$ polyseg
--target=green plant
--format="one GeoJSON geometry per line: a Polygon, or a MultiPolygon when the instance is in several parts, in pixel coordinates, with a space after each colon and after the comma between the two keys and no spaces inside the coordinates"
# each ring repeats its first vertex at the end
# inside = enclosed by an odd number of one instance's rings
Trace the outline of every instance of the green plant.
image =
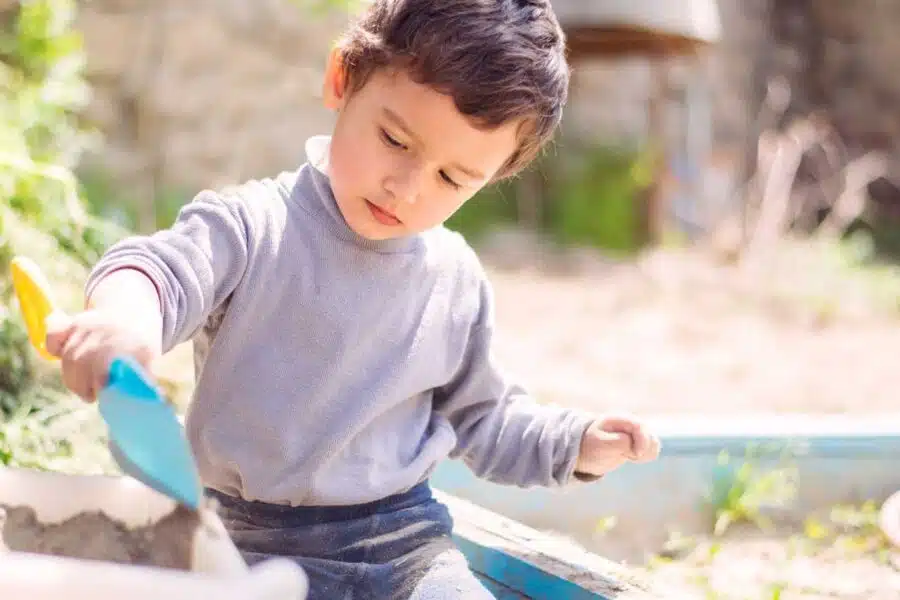
{"type": "Polygon", "coordinates": [[[804,534],[809,544],[816,546],[830,546],[852,555],[870,555],[887,564],[890,558],[891,544],[883,532],[879,522],[880,507],[876,502],[868,501],[858,505],[840,504],[832,507],[826,518],[816,515],[809,515],[804,522],[804,534]]]}
{"type": "Polygon", "coordinates": [[[80,36],[74,26],[76,3],[72,0],[22,0],[0,13],[0,142],[0,328],[0,460],[1,464],[42,468],[71,468],[71,460],[99,444],[94,435],[76,436],[71,429],[63,427],[81,419],[79,405],[63,389],[58,373],[48,377],[38,369],[11,292],[8,262],[15,252],[39,252],[38,261],[49,263],[52,259],[58,275],[62,265],[82,265],[95,259],[101,250],[119,234],[103,222],[90,217],[84,207],[73,169],[95,138],[82,125],[78,116],[91,95],[83,77],[84,58],[80,36]],[[83,439],[76,452],[74,439],[83,439]],[[52,256],[67,253],[65,259],[52,256]]]}
{"type": "Polygon", "coordinates": [[[359,9],[364,4],[364,0],[292,0],[293,3],[306,12],[313,14],[319,14],[337,9],[349,12],[353,12],[359,9]]]}
{"type": "MultiPolygon", "coordinates": [[[[109,460],[96,407],[84,405],[64,390],[58,372],[39,364],[28,345],[10,289],[8,259],[22,251],[53,270],[61,302],[71,296],[80,307],[80,291],[87,268],[113,242],[129,233],[131,222],[115,223],[105,211],[89,211],[86,200],[97,201],[98,195],[86,198],[99,185],[96,180],[79,180],[76,170],[84,153],[95,146],[101,137],[86,127],[79,114],[90,100],[90,89],[83,75],[86,58],[75,22],[76,0],[22,0],[0,7],[0,408],[0,464],[68,470],[115,470],[109,460]]],[[[182,202],[177,195],[169,194],[156,206],[159,225],[169,225],[182,202]]],[[[306,10],[321,8],[355,9],[356,0],[296,0],[306,10]]]]}
{"type": "Polygon", "coordinates": [[[587,245],[619,253],[631,253],[639,249],[642,243],[640,229],[642,209],[639,195],[652,181],[652,163],[649,153],[631,149],[599,146],[569,158],[572,164],[559,164],[553,175],[550,200],[547,206],[547,226],[553,236],[565,244],[587,245]]]}
{"type": "Polygon", "coordinates": [[[655,572],[667,569],[677,562],[683,568],[687,565],[686,578],[698,597],[713,600],[781,600],[788,597],[827,594],[794,577],[793,561],[799,558],[812,559],[821,558],[831,564],[838,552],[853,561],[864,558],[885,564],[893,564],[892,555],[895,551],[881,529],[879,521],[880,507],[877,502],[869,501],[858,504],[838,504],[820,514],[806,516],[801,533],[786,535],[784,530],[772,533],[786,546],[783,559],[776,554],[767,557],[777,569],[751,592],[726,579],[714,582],[712,576],[723,566],[723,561],[734,560],[734,553],[719,553],[734,539],[746,538],[740,533],[733,537],[724,535],[730,527],[740,522],[767,528],[763,510],[766,506],[781,505],[795,496],[795,472],[791,458],[798,451],[796,446],[779,449],[752,445],[747,448],[745,461],[732,461],[724,451],[720,456],[721,472],[714,497],[716,518],[713,524],[713,537],[701,536],[697,539],[672,532],[659,554],[649,557],[645,571],[655,572]],[[775,460],[763,465],[766,455],[775,460]]]}
{"type": "Polygon", "coordinates": [[[15,410],[0,422],[0,465],[41,470],[54,470],[75,473],[116,473],[118,470],[106,449],[106,438],[96,407],[87,405],[60,390],[51,388],[34,386],[21,396],[15,410]]]}
{"type": "Polygon", "coordinates": [[[16,404],[15,399],[28,388],[33,379],[34,369],[30,344],[27,334],[20,320],[11,318],[9,314],[0,317],[0,415],[10,412],[16,404]]]}
{"type": "MultiPolygon", "coordinates": [[[[130,196],[123,186],[116,185],[110,176],[96,169],[79,172],[80,191],[89,212],[106,223],[115,223],[109,227],[116,227],[131,231],[138,230],[138,207],[141,200],[130,196]]],[[[171,226],[184,203],[190,200],[190,195],[173,189],[163,189],[152,201],[155,219],[155,228],[160,229],[171,226]]]]}
{"type": "MultiPolygon", "coordinates": [[[[572,150],[564,154],[543,157],[533,167],[544,180],[540,212],[542,216],[541,231],[560,244],[588,246],[617,253],[631,253],[641,248],[641,193],[651,181],[652,174],[649,154],[631,149],[601,146],[582,150],[572,150]]],[[[517,223],[518,217],[518,179],[513,179],[489,186],[477,194],[465,204],[447,222],[448,227],[461,233],[473,242],[495,226],[517,223]]]]}
{"type": "Polygon", "coordinates": [[[462,234],[470,241],[476,241],[492,228],[498,225],[516,223],[516,194],[514,181],[505,181],[487,187],[480,191],[460,208],[446,223],[447,227],[462,234]]]}
{"type": "Polygon", "coordinates": [[[20,3],[11,17],[13,25],[0,31],[0,200],[36,226],[52,234],[63,249],[87,262],[93,261],[116,234],[104,222],[91,218],[84,209],[73,169],[85,151],[91,147],[96,136],[82,125],[78,116],[90,98],[90,91],[83,78],[84,58],[81,36],[74,27],[75,5],[74,0],[28,0],[20,3]]]}
{"type": "MultiPolygon", "coordinates": [[[[797,470],[795,465],[781,463],[773,468],[760,468],[761,451],[759,446],[749,445],[746,451],[745,457],[741,463],[732,468],[732,459],[726,451],[719,453],[718,464],[723,474],[716,482],[713,491],[714,521],[713,534],[720,537],[732,526],[739,523],[749,523],[762,529],[771,529],[771,520],[764,514],[767,508],[783,506],[795,498],[797,470]]],[[[779,458],[783,460],[790,452],[783,452],[779,458]]]]}

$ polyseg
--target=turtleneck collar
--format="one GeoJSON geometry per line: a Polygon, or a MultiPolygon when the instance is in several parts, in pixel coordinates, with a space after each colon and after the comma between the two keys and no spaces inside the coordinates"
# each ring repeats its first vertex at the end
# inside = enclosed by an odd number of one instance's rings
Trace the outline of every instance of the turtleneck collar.
{"type": "Polygon", "coordinates": [[[351,229],[342,214],[335,198],[328,175],[328,164],[330,137],[322,135],[309,138],[304,146],[309,167],[308,171],[315,194],[301,200],[314,216],[322,221],[337,237],[363,248],[383,253],[406,252],[417,246],[420,240],[419,234],[382,240],[372,240],[362,236],[351,229]]]}

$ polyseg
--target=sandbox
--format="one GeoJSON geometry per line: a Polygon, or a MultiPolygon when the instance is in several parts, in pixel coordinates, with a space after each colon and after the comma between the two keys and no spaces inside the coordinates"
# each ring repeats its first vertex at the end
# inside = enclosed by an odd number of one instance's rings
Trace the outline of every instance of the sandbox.
{"type": "Polygon", "coordinates": [[[270,560],[249,568],[232,542],[216,512],[216,502],[206,499],[197,513],[129,478],[94,475],[75,475],[6,468],[0,470],[0,577],[0,597],[35,600],[57,598],[166,598],[170,600],[207,597],[260,600],[277,599],[303,600],[307,592],[307,579],[301,569],[289,560],[270,560]]]}

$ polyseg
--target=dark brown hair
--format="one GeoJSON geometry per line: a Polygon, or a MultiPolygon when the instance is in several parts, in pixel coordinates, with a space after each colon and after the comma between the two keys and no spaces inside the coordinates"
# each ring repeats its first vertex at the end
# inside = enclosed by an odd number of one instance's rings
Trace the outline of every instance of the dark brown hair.
{"type": "Polygon", "coordinates": [[[548,0],[374,0],[362,16],[346,32],[338,46],[347,74],[349,92],[358,91],[378,68],[404,68],[413,80],[451,96],[461,113],[471,118],[476,127],[492,128],[516,119],[523,119],[519,146],[498,174],[496,180],[513,175],[529,164],[552,137],[560,120],[567,97],[569,70],[565,57],[565,37],[548,0]]]}

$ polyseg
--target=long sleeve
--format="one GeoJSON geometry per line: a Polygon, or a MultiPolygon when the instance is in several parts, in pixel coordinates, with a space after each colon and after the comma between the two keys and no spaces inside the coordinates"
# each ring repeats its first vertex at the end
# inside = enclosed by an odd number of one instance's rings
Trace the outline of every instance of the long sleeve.
{"type": "Polygon", "coordinates": [[[436,411],[448,419],[457,434],[457,446],[451,454],[451,458],[461,458],[479,477],[499,483],[528,487],[535,486],[556,487],[568,484],[572,480],[582,437],[592,420],[590,416],[577,410],[539,404],[519,385],[507,379],[492,353],[491,348],[494,326],[492,292],[485,278],[481,284],[480,314],[470,333],[467,352],[453,381],[436,392],[436,411]]]}
{"type": "Polygon", "coordinates": [[[141,271],[155,284],[159,297],[162,316],[162,348],[165,352],[191,337],[204,323],[212,311],[224,302],[241,279],[248,263],[252,233],[245,206],[239,195],[225,196],[205,190],[183,207],[171,227],[146,236],[131,236],[112,245],[90,273],[85,289],[88,298],[99,281],[108,274],[123,268],[133,268],[141,271]]]}

